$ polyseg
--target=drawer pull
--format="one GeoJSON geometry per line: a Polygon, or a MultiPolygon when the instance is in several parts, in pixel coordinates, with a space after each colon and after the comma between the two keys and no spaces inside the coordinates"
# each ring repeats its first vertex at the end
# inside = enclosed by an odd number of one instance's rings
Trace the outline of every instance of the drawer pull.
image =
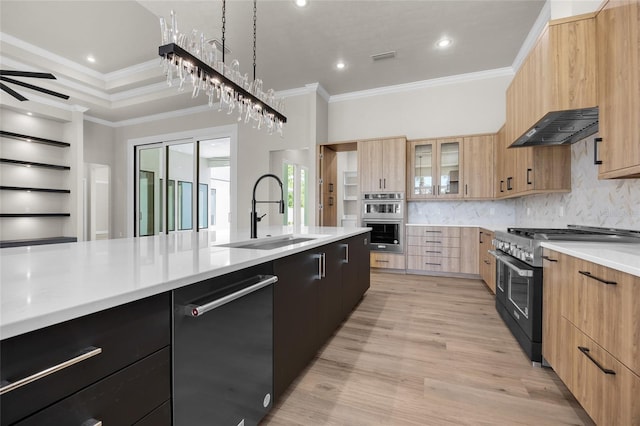
{"type": "Polygon", "coordinates": [[[439,254],[443,252],[440,251],[430,250],[426,250],[425,253],[437,253],[439,254]]]}
{"type": "Polygon", "coordinates": [[[581,271],[579,270],[578,272],[583,275],[587,277],[595,280],[608,285],[617,285],[617,282],[611,281],[606,280],[593,275],[590,272],[586,271],[581,271]]]}
{"type": "Polygon", "coordinates": [[[558,260],[556,259],[551,258],[547,256],[542,256],[543,259],[548,261],[551,262],[558,262],[558,260]]]}
{"type": "Polygon", "coordinates": [[[102,426],[102,421],[96,420],[92,418],[92,419],[87,420],[80,425],[82,426],[102,426]]]}
{"type": "Polygon", "coordinates": [[[426,240],[425,243],[429,243],[440,244],[443,242],[439,241],[426,240]]]}
{"type": "Polygon", "coordinates": [[[614,375],[616,374],[614,370],[609,369],[605,368],[596,360],[590,355],[590,352],[589,348],[578,346],[578,349],[594,363],[600,370],[606,374],[614,375]]]}
{"type": "Polygon", "coordinates": [[[491,263],[490,261],[486,260],[484,260],[484,263],[488,265],[492,264],[491,263]]]}
{"type": "Polygon", "coordinates": [[[33,382],[86,360],[102,353],[102,348],[90,347],[84,349],[81,354],[73,358],[29,376],[8,384],[0,388],[0,395],[2,395],[16,389],[33,382]]]}
{"type": "Polygon", "coordinates": [[[379,263],[389,263],[389,261],[387,260],[380,260],[376,259],[375,261],[379,263]]]}
{"type": "Polygon", "coordinates": [[[441,263],[435,263],[425,262],[425,265],[428,265],[441,266],[441,263]]]}
{"type": "MultiPolygon", "coordinates": [[[[269,285],[275,284],[278,280],[278,276],[268,275],[259,275],[254,278],[261,280],[256,283],[244,288],[236,292],[207,303],[202,305],[196,305],[190,304],[185,307],[184,314],[187,316],[195,318],[220,307],[235,300],[257,291],[269,285]]],[[[320,269],[322,265],[320,260],[319,267],[320,269]]],[[[321,269],[318,273],[322,274],[321,269]]]]}
{"type": "Polygon", "coordinates": [[[440,230],[425,230],[425,233],[442,233],[442,231],[440,230]]]}

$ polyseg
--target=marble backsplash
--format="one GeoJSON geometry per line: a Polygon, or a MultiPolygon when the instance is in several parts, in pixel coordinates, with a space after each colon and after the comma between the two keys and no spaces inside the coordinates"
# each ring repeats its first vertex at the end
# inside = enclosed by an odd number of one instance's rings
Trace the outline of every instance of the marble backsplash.
{"type": "Polygon", "coordinates": [[[515,202],[511,200],[499,200],[495,201],[438,201],[408,202],[408,224],[430,224],[484,226],[492,228],[505,228],[516,224],[515,202]]]}
{"type": "Polygon", "coordinates": [[[593,162],[594,154],[593,140],[595,135],[572,145],[572,192],[563,194],[546,194],[524,197],[516,200],[515,212],[517,225],[523,227],[563,227],[570,224],[640,230],[640,179],[597,180],[598,168],[593,162]]]}

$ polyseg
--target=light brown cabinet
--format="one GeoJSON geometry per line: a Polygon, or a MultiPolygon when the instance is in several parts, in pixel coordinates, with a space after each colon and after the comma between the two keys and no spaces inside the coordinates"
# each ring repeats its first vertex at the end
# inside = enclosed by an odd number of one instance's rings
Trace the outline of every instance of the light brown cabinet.
{"type": "Polygon", "coordinates": [[[465,199],[492,199],[494,196],[494,149],[496,136],[492,134],[486,135],[476,135],[463,138],[463,150],[464,154],[463,169],[464,184],[463,187],[463,195],[465,199]]]}
{"type": "Polygon", "coordinates": [[[463,160],[463,138],[450,138],[446,139],[434,139],[414,140],[407,143],[408,148],[407,199],[412,200],[458,198],[463,198],[462,186],[463,180],[461,167],[463,160]]]}
{"type": "Polygon", "coordinates": [[[640,424],[640,406],[637,402],[637,396],[640,391],[640,324],[637,320],[640,316],[640,278],[603,266],[545,249],[543,301],[543,355],[594,421],[598,424],[640,424]]]}
{"type": "Polygon", "coordinates": [[[478,260],[478,247],[477,242],[478,228],[472,227],[440,226],[408,226],[406,235],[407,239],[407,270],[411,271],[432,273],[479,274],[478,260]]]}
{"type": "Polygon", "coordinates": [[[360,175],[360,184],[361,192],[405,192],[405,187],[406,175],[405,171],[406,157],[406,139],[403,137],[395,138],[367,140],[357,142],[358,157],[358,168],[360,175]]]}
{"type": "Polygon", "coordinates": [[[596,17],[597,30],[599,129],[601,139],[599,158],[602,162],[599,167],[599,178],[640,178],[640,127],[638,123],[640,112],[640,2],[636,0],[610,0],[596,17]]]}
{"type": "Polygon", "coordinates": [[[494,295],[496,291],[495,287],[496,283],[496,270],[495,259],[488,251],[493,249],[492,241],[495,235],[493,232],[483,228],[478,229],[478,266],[480,274],[483,280],[492,292],[494,295]]]}
{"type": "Polygon", "coordinates": [[[405,270],[405,256],[402,254],[394,254],[379,252],[372,251],[370,254],[370,268],[397,269],[405,270]]]}

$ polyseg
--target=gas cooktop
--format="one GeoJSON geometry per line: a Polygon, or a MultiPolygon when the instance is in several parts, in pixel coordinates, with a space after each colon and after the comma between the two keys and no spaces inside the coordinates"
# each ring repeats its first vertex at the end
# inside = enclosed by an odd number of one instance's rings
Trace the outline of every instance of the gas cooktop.
{"type": "Polygon", "coordinates": [[[606,228],[571,225],[566,228],[508,228],[507,232],[510,234],[530,239],[541,240],[584,241],[616,241],[621,242],[629,238],[640,238],[640,231],[606,228]]]}

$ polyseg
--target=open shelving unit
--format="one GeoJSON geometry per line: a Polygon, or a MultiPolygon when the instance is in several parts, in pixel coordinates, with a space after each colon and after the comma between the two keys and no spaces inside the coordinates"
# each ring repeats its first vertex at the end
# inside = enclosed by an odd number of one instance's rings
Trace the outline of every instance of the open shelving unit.
{"type": "Polygon", "coordinates": [[[7,222],[3,225],[12,230],[21,225],[24,230],[13,232],[9,237],[0,241],[0,248],[71,242],[78,241],[76,236],[47,236],[66,229],[67,219],[71,217],[72,203],[70,198],[64,199],[56,198],[62,196],[69,197],[72,193],[68,175],[57,175],[71,171],[71,166],[64,164],[53,164],[57,162],[69,162],[68,154],[53,155],[54,151],[49,151],[44,147],[21,145],[20,142],[63,149],[71,148],[71,143],[4,130],[0,130],[0,139],[8,148],[3,150],[7,158],[0,158],[3,176],[3,184],[0,189],[3,194],[4,207],[0,213],[0,219],[10,221],[25,219],[31,222],[7,222]],[[49,170],[49,172],[28,171],[20,172],[19,167],[49,170]],[[33,160],[46,160],[54,156],[52,163],[33,160]],[[18,193],[35,193],[24,197],[18,193]],[[21,236],[32,236],[35,238],[21,238],[21,236]],[[7,150],[14,153],[6,154],[7,150]],[[13,140],[18,142],[11,142],[7,139],[13,140]],[[50,175],[41,173],[55,173],[50,175]]]}
{"type": "Polygon", "coordinates": [[[343,214],[341,220],[341,226],[356,226],[357,222],[357,203],[359,194],[358,185],[358,175],[357,171],[343,171],[343,194],[342,198],[343,202],[343,214]]]}

